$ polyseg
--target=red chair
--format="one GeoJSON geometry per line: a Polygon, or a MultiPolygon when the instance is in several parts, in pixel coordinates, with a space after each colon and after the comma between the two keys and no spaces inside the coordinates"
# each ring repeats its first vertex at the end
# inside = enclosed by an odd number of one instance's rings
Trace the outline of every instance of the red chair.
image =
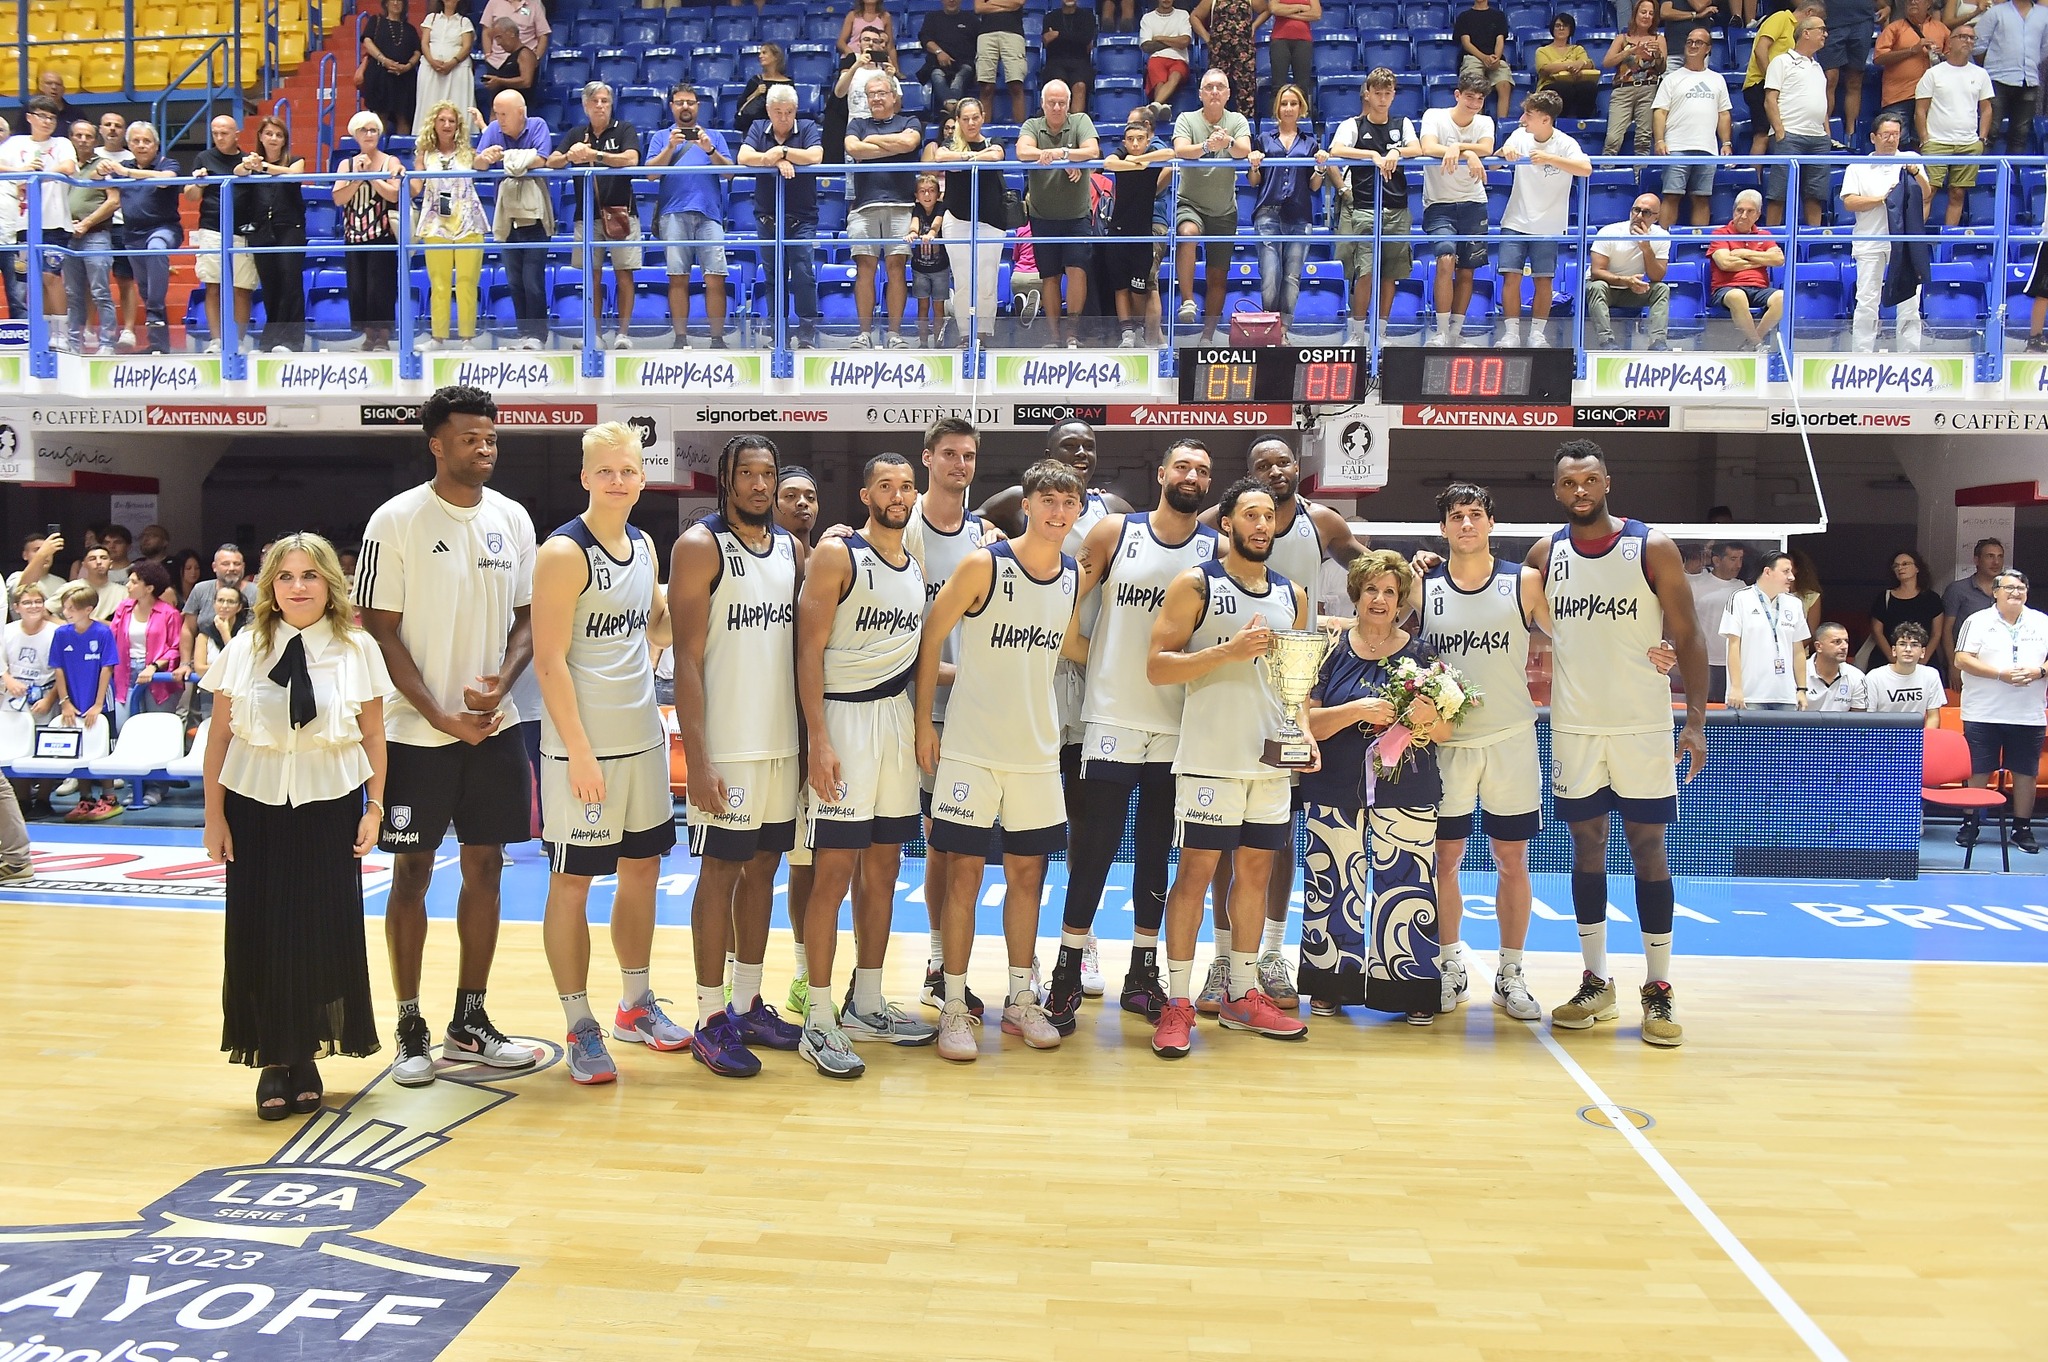
{"type": "MultiPolygon", "coordinates": [[[[1924,730],[1922,804],[1967,814],[1992,810],[1998,825],[2003,869],[2010,872],[2006,795],[1986,788],[1975,788],[1964,785],[1971,774],[1971,761],[1967,743],[1960,733],[1938,728],[1924,730]]],[[[1974,850],[1973,846],[1965,848],[1964,870],[1969,869],[1974,850]]]]}

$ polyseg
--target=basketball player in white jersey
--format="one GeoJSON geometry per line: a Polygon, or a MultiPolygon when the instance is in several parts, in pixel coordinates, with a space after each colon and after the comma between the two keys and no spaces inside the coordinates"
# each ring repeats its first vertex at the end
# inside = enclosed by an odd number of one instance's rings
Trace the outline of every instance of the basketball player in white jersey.
{"type": "Polygon", "coordinates": [[[1559,447],[1553,491],[1568,513],[1568,525],[1532,547],[1526,563],[1542,571],[1554,642],[1552,702],[1553,790],[1558,816],[1570,824],[1574,843],[1573,898],[1585,967],[1579,991],[1552,1010],[1553,1025],[1578,1030],[1618,1016],[1615,985],[1606,961],[1607,888],[1605,866],[1610,812],[1621,813],[1635,871],[1636,905],[1649,968],[1642,998],[1644,1042],[1667,1047],[1683,1043],[1669,979],[1674,901],[1664,830],[1677,819],[1676,763],[1672,759],[1669,685],[1648,657],[1651,646],[1668,637],[1677,652],[1688,707],[1677,750],[1691,780],[1706,760],[1703,714],[1708,675],[1704,646],[1680,552],[1671,539],[1636,520],[1619,520],[1608,512],[1609,475],[1599,446],[1576,439],[1559,447]]]}
{"type": "Polygon", "coordinates": [[[819,496],[815,479],[808,469],[797,465],[784,465],[778,470],[775,521],[797,540],[801,550],[807,551],[811,546],[819,508],[819,496]]]}
{"type": "Polygon", "coordinates": [[[516,726],[523,717],[508,695],[531,658],[529,607],[536,540],[526,508],[488,488],[497,460],[496,405],[490,394],[472,387],[444,387],[423,403],[421,420],[435,464],[434,478],[386,501],[369,519],[359,557],[356,591],[364,627],[378,643],[395,689],[385,715],[390,763],[380,848],[394,857],[385,926],[399,1015],[394,1080],[409,1087],[435,1081],[431,1034],[418,1000],[428,922],[425,903],[439,846],[452,823],[460,845],[458,991],[442,1054],[495,1067],[525,1068],[539,1058],[530,1048],[510,1041],[491,1022],[483,1006],[498,937],[504,844],[526,841],[531,831],[530,771],[516,726]]]}
{"type": "Polygon", "coordinates": [[[1267,569],[1277,518],[1273,496],[1262,481],[1244,477],[1227,489],[1219,504],[1220,556],[1175,576],[1150,637],[1147,677],[1156,686],[1184,685],[1186,694],[1175,760],[1178,866],[1167,904],[1168,1001],[1157,1023],[1152,1047],[1163,1058],[1183,1058],[1190,1050],[1196,1015],[1192,990],[1193,958],[1203,907],[1219,859],[1227,855],[1236,862],[1227,995],[1219,1011],[1222,1025],[1284,1040],[1306,1039],[1306,1026],[1280,1010],[1260,986],[1257,963],[1266,887],[1275,853],[1292,838],[1292,777],[1263,761],[1265,742],[1279,734],[1283,718],[1278,698],[1260,664],[1272,645],[1275,628],[1313,628],[1315,614],[1305,588],[1267,569]]]}
{"type": "MultiPolygon", "coordinates": [[[[778,468],[774,521],[794,538],[800,565],[807,565],[819,507],[816,480],[807,468],[791,464],[778,468]]],[[[813,882],[813,868],[809,851],[800,838],[788,855],[787,897],[792,935],[796,948],[794,969],[786,1001],[791,1014],[799,1019],[808,1014],[809,996],[804,945],[804,912],[813,882]]]]}
{"type": "MultiPolygon", "coordinates": [[[[1313,605],[1324,558],[1346,567],[1365,550],[1341,514],[1297,495],[1302,471],[1291,442],[1273,435],[1255,441],[1247,451],[1248,475],[1268,487],[1278,516],[1267,568],[1306,590],[1313,605]]],[[[1291,837],[1274,858],[1266,893],[1265,920],[1258,965],[1261,987],[1283,1010],[1297,1009],[1300,999],[1284,955],[1285,934],[1296,869],[1295,845],[1291,837]]],[[[1211,895],[1216,938],[1219,943],[1232,934],[1229,916],[1233,862],[1221,857],[1211,895]]],[[[1227,993],[1228,958],[1219,950],[1197,1002],[1198,1011],[1215,1014],[1227,993]]],[[[1217,507],[1202,512],[1202,524],[1217,525],[1217,507]]]]}
{"type": "Polygon", "coordinates": [[[808,561],[797,606],[797,686],[809,741],[803,839],[812,850],[815,878],[803,909],[811,999],[798,1052],[827,1077],[852,1079],[865,1071],[848,1037],[917,1046],[937,1039],[937,1029],[886,1002],[881,987],[902,844],[918,833],[920,788],[909,685],[915,667],[926,596],[921,571],[901,543],[917,497],[909,460],[881,453],[865,465],[861,498],[869,513],[863,530],[821,543],[808,561]],[[831,989],[839,911],[852,885],[857,961],[844,1011],[836,1014],[831,989]]]}
{"type": "Polygon", "coordinates": [[[1132,879],[1134,928],[1132,963],[1120,989],[1121,1008],[1157,1022],[1168,997],[1158,974],[1157,942],[1165,910],[1173,832],[1173,762],[1181,726],[1182,687],[1153,684],[1146,676],[1153,622],[1175,577],[1215,556],[1218,535],[1196,519],[1210,486],[1211,457],[1203,442],[1182,436],[1165,447],[1158,468],[1159,497],[1153,511],[1105,517],[1088,532],[1082,561],[1082,612],[1096,611],[1092,635],[1069,634],[1066,656],[1087,665],[1079,778],[1070,802],[1071,842],[1060,951],[1048,994],[1048,1011],[1064,1035],[1073,1031],[1082,995],[1080,965],[1110,869],[1125,830],[1134,789],[1138,799],[1132,879]]]}
{"type": "Polygon", "coordinates": [[[1042,1050],[1061,1044],[1030,979],[1048,854],[1066,847],[1066,813],[1058,775],[1059,737],[1053,675],[1064,639],[1073,626],[1080,571],[1060,547],[1082,501],[1083,484],[1072,466],[1042,459],[1024,472],[1028,526],[1024,535],[969,554],[940,593],[927,618],[916,678],[918,764],[935,775],[930,844],[950,853],[942,918],[945,1002],[940,1015],[938,1049],[942,1059],[968,1062],[978,1057],[965,987],[990,828],[1003,827],[1004,920],[1008,965],[1001,1029],[1042,1050]],[[957,669],[943,737],[932,717],[945,638],[960,625],[957,669]]]}
{"type": "MultiPolygon", "coordinates": [[[[1500,961],[1493,987],[1493,1003],[1519,1021],[1541,1016],[1523,975],[1523,956],[1533,900],[1527,844],[1541,829],[1542,770],[1536,735],[1536,709],[1526,680],[1532,630],[1549,631],[1549,613],[1540,572],[1494,556],[1489,540],[1496,520],[1489,490],[1461,481],[1439,493],[1440,524],[1451,555],[1419,577],[1414,601],[1423,640],[1473,682],[1484,699],[1438,749],[1443,791],[1437,822],[1438,935],[1441,944],[1442,1012],[1452,1012],[1469,988],[1461,931],[1463,906],[1458,867],[1480,811],[1499,873],[1495,901],[1501,944],[1500,961]]],[[[1668,673],[1677,655],[1659,638],[1649,655],[1660,675],[1668,673]]]]}
{"type": "Polygon", "coordinates": [[[718,464],[719,510],[679,536],[673,552],[667,602],[675,634],[677,719],[687,762],[691,848],[701,858],[691,913],[698,1015],[691,1053],[715,1073],[740,1078],[758,1073],[760,1065],[750,1046],[796,1050],[801,1028],[785,1021],[760,996],[774,877],[779,860],[794,844],[797,812],[797,708],[794,690],[794,616],[801,571],[794,538],[773,522],[777,468],[775,446],[765,436],[745,434],[728,441],[718,464]],[[725,958],[729,937],[735,953],[730,1007],[724,1002],[725,958]]]}
{"type": "Polygon", "coordinates": [[[618,1074],[588,1000],[590,941],[586,911],[593,876],[616,875],[609,929],[623,980],[611,1034],[662,1052],[685,1049],[690,1036],[664,1013],[648,982],[661,858],[676,844],[665,728],[655,703],[651,647],[666,646],[669,630],[651,540],[627,520],[644,487],[642,447],[636,430],[613,421],[591,429],[583,436],[581,485],[591,494],[586,512],[554,532],[538,549],[533,602],[534,665],[543,699],[541,806],[551,873],[544,922],[544,947],[568,1024],[567,1069],[582,1084],[611,1083],[618,1074]]]}
{"type": "MultiPolygon", "coordinates": [[[[978,457],[979,431],[962,417],[943,417],[928,427],[920,457],[927,471],[927,485],[905,530],[904,546],[920,567],[925,586],[927,613],[955,571],[972,554],[1000,537],[983,517],[966,507],[978,457]]],[[[941,911],[950,863],[949,853],[930,845],[928,824],[924,892],[929,919],[930,947],[920,998],[924,1005],[938,1010],[944,1005],[941,911]]],[[[959,640],[957,628],[942,641],[940,679],[933,704],[933,722],[944,731],[959,640]]],[[[929,820],[932,786],[929,772],[922,772],[923,806],[929,820]]],[[[969,1010],[977,1019],[983,1014],[983,1002],[969,991],[969,1010]]]]}

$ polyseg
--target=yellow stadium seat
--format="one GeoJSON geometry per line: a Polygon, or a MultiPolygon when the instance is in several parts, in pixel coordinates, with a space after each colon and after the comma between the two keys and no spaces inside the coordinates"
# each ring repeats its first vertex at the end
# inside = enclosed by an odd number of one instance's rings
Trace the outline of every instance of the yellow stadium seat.
{"type": "Polygon", "coordinates": [[[28,26],[29,36],[33,39],[48,39],[56,37],[59,29],[58,15],[53,11],[37,9],[31,11],[28,17],[28,26]]]}
{"type": "Polygon", "coordinates": [[[83,41],[99,31],[99,17],[97,11],[89,10],[69,11],[62,16],[61,33],[66,41],[83,41]]]}
{"type": "Polygon", "coordinates": [[[163,54],[144,54],[138,51],[134,60],[134,76],[135,88],[139,91],[162,90],[168,86],[170,71],[170,56],[163,54]]]}
{"type": "Polygon", "coordinates": [[[91,93],[118,93],[123,89],[124,65],[121,60],[93,57],[86,60],[81,70],[80,90],[91,93]]]}
{"type": "MultiPolygon", "coordinates": [[[[212,44],[205,39],[189,39],[179,44],[177,54],[173,61],[174,74],[185,71],[205,58],[212,44]]],[[[225,83],[227,76],[227,55],[225,49],[215,49],[210,64],[198,66],[187,81],[202,79],[209,84],[217,86],[225,83]]]]}
{"type": "Polygon", "coordinates": [[[229,26],[223,23],[220,7],[213,4],[187,4],[179,8],[179,23],[186,33],[219,33],[227,31],[229,26]]]}
{"type": "Polygon", "coordinates": [[[175,31],[178,25],[179,13],[175,7],[165,6],[149,6],[138,11],[138,23],[143,30],[167,33],[175,31]]]}

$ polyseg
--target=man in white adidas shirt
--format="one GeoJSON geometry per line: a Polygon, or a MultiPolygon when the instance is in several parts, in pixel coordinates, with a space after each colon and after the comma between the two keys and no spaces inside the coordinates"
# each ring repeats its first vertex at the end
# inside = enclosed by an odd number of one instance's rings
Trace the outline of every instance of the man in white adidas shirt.
{"type": "Polygon", "coordinates": [[[1830,621],[1821,624],[1813,633],[1813,656],[1805,689],[1806,707],[1811,712],[1863,712],[1869,708],[1865,674],[1848,661],[1848,631],[1843,625],[1830,621]]]}
{"type": "Polygon", "coordinates": [[[1810,638],[1801,603],[1789,590],[1795,574],[1790,554],[1781,550],[1764,553],[1756,585],[1733,595],[1718,630],[1728,643],[1727,707],[1731,709],[1784,710],[1806,707],[1807,663],[1805,641],[1810,638]]]}
{"type": "MultiPolygon", "coordinates": [[[[1707,68],[1712,36],[1706,27],[1691,28],[1686,35],[1683,66],[1666,71],[1652,103],[1653,144],[1656,156],[1729,156],[1732,152],[1731,103],[1723,76],[1707,68]]],[[[1692,226],[1704,229],[1709,221],[1716,166],[1710,163],[1686,165],[1668,165],[1663,168],[1661,225],[1668,228],[1676,223],[1680,195],[1690,196],[1692,226]]]]}
{"type": "Polygon", "coordinates": [[[385,708],[389,764],[380,848],[395,857],[385,925],[400,1013],[393,1077],[404,1086],[427,1084],[435,1077],[430,1031],[417,1005],[427,924],[425,902],[439,846],[451,822],[459,839],[462,886],[456,917],[460,946],[457,1001],[444,1052],[495,1067],[524,1068],[537,1061],[531,1049],[515,1045],[491,1024],[482,1006],[498,936],[503,846],[530,836],[530,771],[507,692],[532,658],[529,613],[536,551],[535,531],[525,508],[486,487],[497,464],[496,404],[486,391],[460,386],[439,389],[423,405],[421,420],[435,461],[435,478],[389,500],[370,517],[360,550],[356,593],[365,627],[380,646],[395,689],[385,708]]]}
{"type": "Polygon", "coordinates": [[[1504,317],[1500,342],[1503,346],[1520,346],[1521,279],[1525,268],[1536,277],[1527,344],[1535,347],[1548,344],[1545,331],[1552,303],[1552,287],[1559,244],[1556,240],[1522,240],[1560,236],[1568,231],[1572,178],[1590,176],[1593,167],[1574,138],[1555,129],[1555,118],[1562,113],[1562,99],[1552,91],[1536,91],[1524,99],[1522,125],[1506,139],[1500,155],[1514,167],[1511,194],[1502,219],[1499,270],[1503,278],[1501,299],[1504,317]]]}

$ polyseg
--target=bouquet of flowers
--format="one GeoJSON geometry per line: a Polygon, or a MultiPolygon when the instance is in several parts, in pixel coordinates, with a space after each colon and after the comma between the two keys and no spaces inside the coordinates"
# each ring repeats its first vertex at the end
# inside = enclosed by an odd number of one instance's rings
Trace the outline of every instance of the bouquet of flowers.
{"type": "Polygon", "coordinates": [[[1440,719],[1457,724],[1484,698],[1458,671],[1439,659],[1423,664],[1411,658],[1400,658],[1390,667],[1388,683],[1379,695],[1393,705],[1395,720],[1371,742],[1368,751],[1368,782],[1393,773],[1413,758],[1413,749],[1429,745],[1430,739],[1410,720],[1418,700],[1428,699],[1440,719]]]}

